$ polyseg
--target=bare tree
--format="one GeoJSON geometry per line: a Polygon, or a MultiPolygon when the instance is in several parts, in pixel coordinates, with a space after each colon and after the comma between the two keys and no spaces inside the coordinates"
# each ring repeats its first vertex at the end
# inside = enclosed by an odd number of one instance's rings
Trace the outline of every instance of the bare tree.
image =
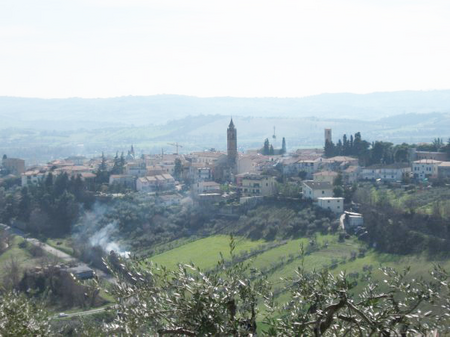
{"type": "Polygon", "coordinates": [[[16,256],[11,256],[9,260],[5,265],[4,269],[5,275],[3,279],[3,283],[5,288],[8,289],[16,289],[20,281],[21,275],[22,269],[21,271],[21,266],[19,261],[16,256]]]}

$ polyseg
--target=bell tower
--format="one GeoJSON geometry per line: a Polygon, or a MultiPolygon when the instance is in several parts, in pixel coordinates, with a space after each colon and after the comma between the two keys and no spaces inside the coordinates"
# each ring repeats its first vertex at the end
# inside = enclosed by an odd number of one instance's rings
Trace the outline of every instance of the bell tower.
{"type": "Polygon", "coordinates": [[[229,165],[236,165],[237,153],[237,131],[235,127],[232,118],[231,120],[227,130],[227,153],[228,161],[229,165]]]}

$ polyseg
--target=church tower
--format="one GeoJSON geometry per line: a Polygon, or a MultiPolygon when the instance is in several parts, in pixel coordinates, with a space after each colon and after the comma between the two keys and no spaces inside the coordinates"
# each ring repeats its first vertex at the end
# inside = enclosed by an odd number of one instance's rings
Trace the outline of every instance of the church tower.
{"type": "Polygon", "coordinates": [[[227,152],[228,162],[230,166],[235,166],[237,161],[237,131],[235,127],[232,118],[231,120],[227,130],[227,152]]]}

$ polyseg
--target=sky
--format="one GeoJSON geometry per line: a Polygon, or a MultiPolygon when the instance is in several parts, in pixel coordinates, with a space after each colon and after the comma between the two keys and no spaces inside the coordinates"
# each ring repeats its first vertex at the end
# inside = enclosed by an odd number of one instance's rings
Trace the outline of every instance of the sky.
{"type": "Polygon", "coordinates": [[[343,92],[362,93],[381,91],[450,89],[450,0],[240,0],[160,0],[1,0],[0,5],[0,96],[16,96],[50,98],[82,97],[91,98],[136,95],[175,94],[205,97],[220,96],[253,97],[300,97],[318,94],[343,92]]]}

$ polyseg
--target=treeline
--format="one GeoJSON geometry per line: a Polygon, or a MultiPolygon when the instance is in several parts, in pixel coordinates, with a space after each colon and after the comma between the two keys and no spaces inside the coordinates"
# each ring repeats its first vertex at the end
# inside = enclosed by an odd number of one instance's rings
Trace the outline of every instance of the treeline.
{"type": "Polygon", "coordinates": [[[63,235],[71,232],[71,227],[77,219],[80,211],[83,207],[89,209],[92,205],[94,201],[94,197],[92,193],[87,190],[84,182],[80,176],[74,177],[69,177],[66,173],[54,175],[50,172],[44,179],[36,184],[32,184],[24,187],[13,186],[6,190],[0,187],[0,222],[8,224],[15,223],[19,228],[23,228],[36,235],[53,236],[63,235]]]}
{"type": "Polygon", "coordinates": [[[331,141],[326,141],[324,149],[324,153],[325,157],[341,156],[352,156],[358,158],[361,164],[367,166],[378,164],[388,164],[408,162],[409,149],[414,148],[420,151],[436,151],[445,152],[450,155],[450,138],[445,145],[443,140],[439,138],[435,139],[431,144],[419,145],[419,146],[402,143],[404,144],[394,145],[393,143],[381,141],[376,141],[371,143],[362,139],[361,133],[357,132],[354,136],[350,135],[349,139],[345,133],[342,138],[336,144],[331,141]]]}
{"type": "Polygon", "coordinates": [[[273,145],[271,144],[270,143],[268,138],[265,139],[262,149],[260,151],[261,154],[266,155],[281,155],[285,154],[287,150],[286,145],[286,141],[284,136],[282,139],[282,145],[281,149],[274,149],[273,145]]]}
{"type": "Polygon", "coordinates": [[[379,251],[395,254],[420,254],[425,252],[433,255],[450,254],[450,225],[448,221],[439,216],[417,213],[410,210],[406,212],[397,209],[389,205],[385,204],[383,205],[364,205],[361,210],[364,216],[364,222],[367,232],[362,238],[379,251]]]}

